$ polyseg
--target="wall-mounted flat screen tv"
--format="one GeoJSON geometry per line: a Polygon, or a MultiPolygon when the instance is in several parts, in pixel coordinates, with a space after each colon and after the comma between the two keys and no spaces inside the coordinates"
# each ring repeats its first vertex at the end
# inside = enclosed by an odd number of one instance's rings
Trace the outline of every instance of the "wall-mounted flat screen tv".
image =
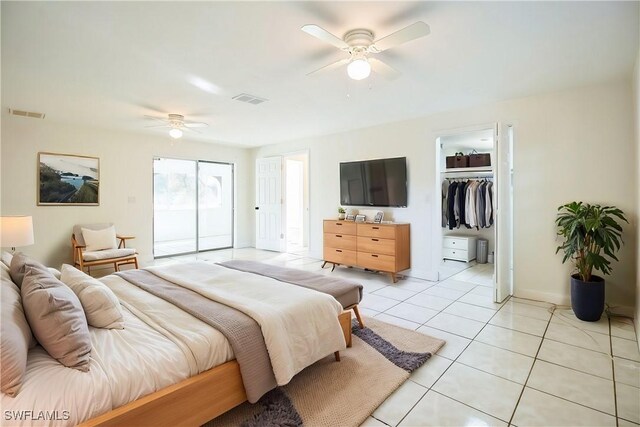
{"type": "Polygon", "coordinates": [[[351,206],[401,207],[407,207],[407,180],[406,157],[379,159],[374,160],[340,163],[340,205],[351,206]]]}

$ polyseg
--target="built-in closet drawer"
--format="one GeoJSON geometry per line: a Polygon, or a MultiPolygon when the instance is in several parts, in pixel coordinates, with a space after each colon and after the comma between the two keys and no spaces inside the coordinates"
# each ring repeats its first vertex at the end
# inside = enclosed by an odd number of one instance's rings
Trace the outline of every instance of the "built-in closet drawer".
{"type": "Polygon", "coordinates": [[[358,266],[365,268],[373,270],[388,271],[394,271],[396,268],[396,258],[393,256],[381,254],[376,254],[361,252],[357,252],[357,262],[358,266]]]}
{"type": "Polygon", "coordinates": [[[443,251],[443,258],[448,259],[464,261],[470,261],[469,256],[469,251],[463,249],[459,249],[443,248],[442,253],[443,251]]]}
{"type": "Polygon", "coordinates": [[[355,250],[357,249],[357,238],[355,235],[341,234],[336,234],[324,233],[324,246],[332,248],[355,250]]]}
{"type": "Polygon", "coordinates": [[[324,260],[328,262],[339,264],[348,265],[357,265],[357,253],[355,250],[351,250],[325,247],[324,250],[324,260]]]}
{"type": "Polygon", "coordinates": [[[453,235],[449,236],[443,236],[442,247],[443,258],[453,260],[468,262],[476,258],[476,249],[477,237],[472,236],[453,235]]]}
{"type": "Polygon", "coordinates": [[[339,234],[356,235],[356,225],[354,222],[350,222],[337,220],[334,221],[330,220],[324,220],[324,232],[332,234],[339,234]]]}
{"type": "Polygon", "coordinates": [[[364,252],[376,254],[395,255],[396,253],[396,241],[391,239],[383,239],[375,237],[365,237],[357,236],[357,250],[360,252],[364,252]]]}
{"type": "Polygon", "coordinates": [[[468,246],[470,242],[470,238],[462,238],[449,236],[445,236],[443,239],[443,248],[458,249],[468,250],[469,248],[468,246]]]}

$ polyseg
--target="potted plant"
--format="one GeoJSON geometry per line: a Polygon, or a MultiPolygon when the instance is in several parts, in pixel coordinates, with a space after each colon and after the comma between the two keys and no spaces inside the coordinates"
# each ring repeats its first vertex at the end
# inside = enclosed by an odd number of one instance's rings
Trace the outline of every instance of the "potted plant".
{"type": "Polygon", "coordinates": [[[555,222],[558,228],[558,234],[564,238],[563,244],[557,247],[556,253],[564,251],[563,263],[571,259],[576,267],[577,272],[571,276],[571,301],[574,314],[580,319],[586,321],[599,321],[604,309],[605,291],[605,282],[604,278],[592,274],[593,269],[599,270],[604,276],[612,272],[611,260],[618,260],[614,253],[622,247],[622,227],[616,220],[628,222],[621,210],[615,207],[609,206],[593,205],[580,202],[572,202],[558,207],[558,215],[555,222]]]}
{"type": "Polygon", "coordinates": [[[340,220],[344,220],[346,216],[346,212],[344,208],[343,207],[339,207],[338,210],[339,215],[338,219],[340,220]]]}

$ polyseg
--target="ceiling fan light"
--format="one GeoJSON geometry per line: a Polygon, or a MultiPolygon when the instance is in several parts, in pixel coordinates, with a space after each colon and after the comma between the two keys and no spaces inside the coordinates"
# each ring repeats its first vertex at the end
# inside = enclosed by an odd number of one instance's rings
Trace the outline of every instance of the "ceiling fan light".
{"type": "Polygon", "coordinates": [[[169,132],[169,134],[172,138],[177,139],[181,137],[182,137],[183,133],[182,130],[181,130],[177,128],[172,128],[169,132]]]}
{"type": "Polygon", "coordinates": [[[355,59],[349,64],[347,68],[347,72],[350,78],[354,80],[361,80],[367,78],[370,74],[371,70],[371,66],[366,59],[355,59]]]}

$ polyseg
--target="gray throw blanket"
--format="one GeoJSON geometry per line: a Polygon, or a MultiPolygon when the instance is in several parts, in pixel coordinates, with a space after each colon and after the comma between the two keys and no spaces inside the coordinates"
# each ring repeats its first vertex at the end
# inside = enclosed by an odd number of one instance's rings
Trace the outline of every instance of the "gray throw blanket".
{"type": "Polygon", "coordinates": [[[232,260],[219,263],[217,264],[232,269],[257,274],[331,295],[345,308],[357,304],[361,301],[363,293],[363,285],[335,277],[330,277],[301,270],[276,266],[254,261],[242,260],[232,260]]]}
{"type": "Polygon", "coordinates": [[[239,366],[247,396],[249,402],[255,403],[266,393],[277,386],[269,356],[260,325],[254,319],[240,311],[205,297],[198,293],[157,276],[150,271],[142,270],[128,270],[114,273],[136,286],[178,307],[218,330],[225,336],[230,343],[239,366]]]}

